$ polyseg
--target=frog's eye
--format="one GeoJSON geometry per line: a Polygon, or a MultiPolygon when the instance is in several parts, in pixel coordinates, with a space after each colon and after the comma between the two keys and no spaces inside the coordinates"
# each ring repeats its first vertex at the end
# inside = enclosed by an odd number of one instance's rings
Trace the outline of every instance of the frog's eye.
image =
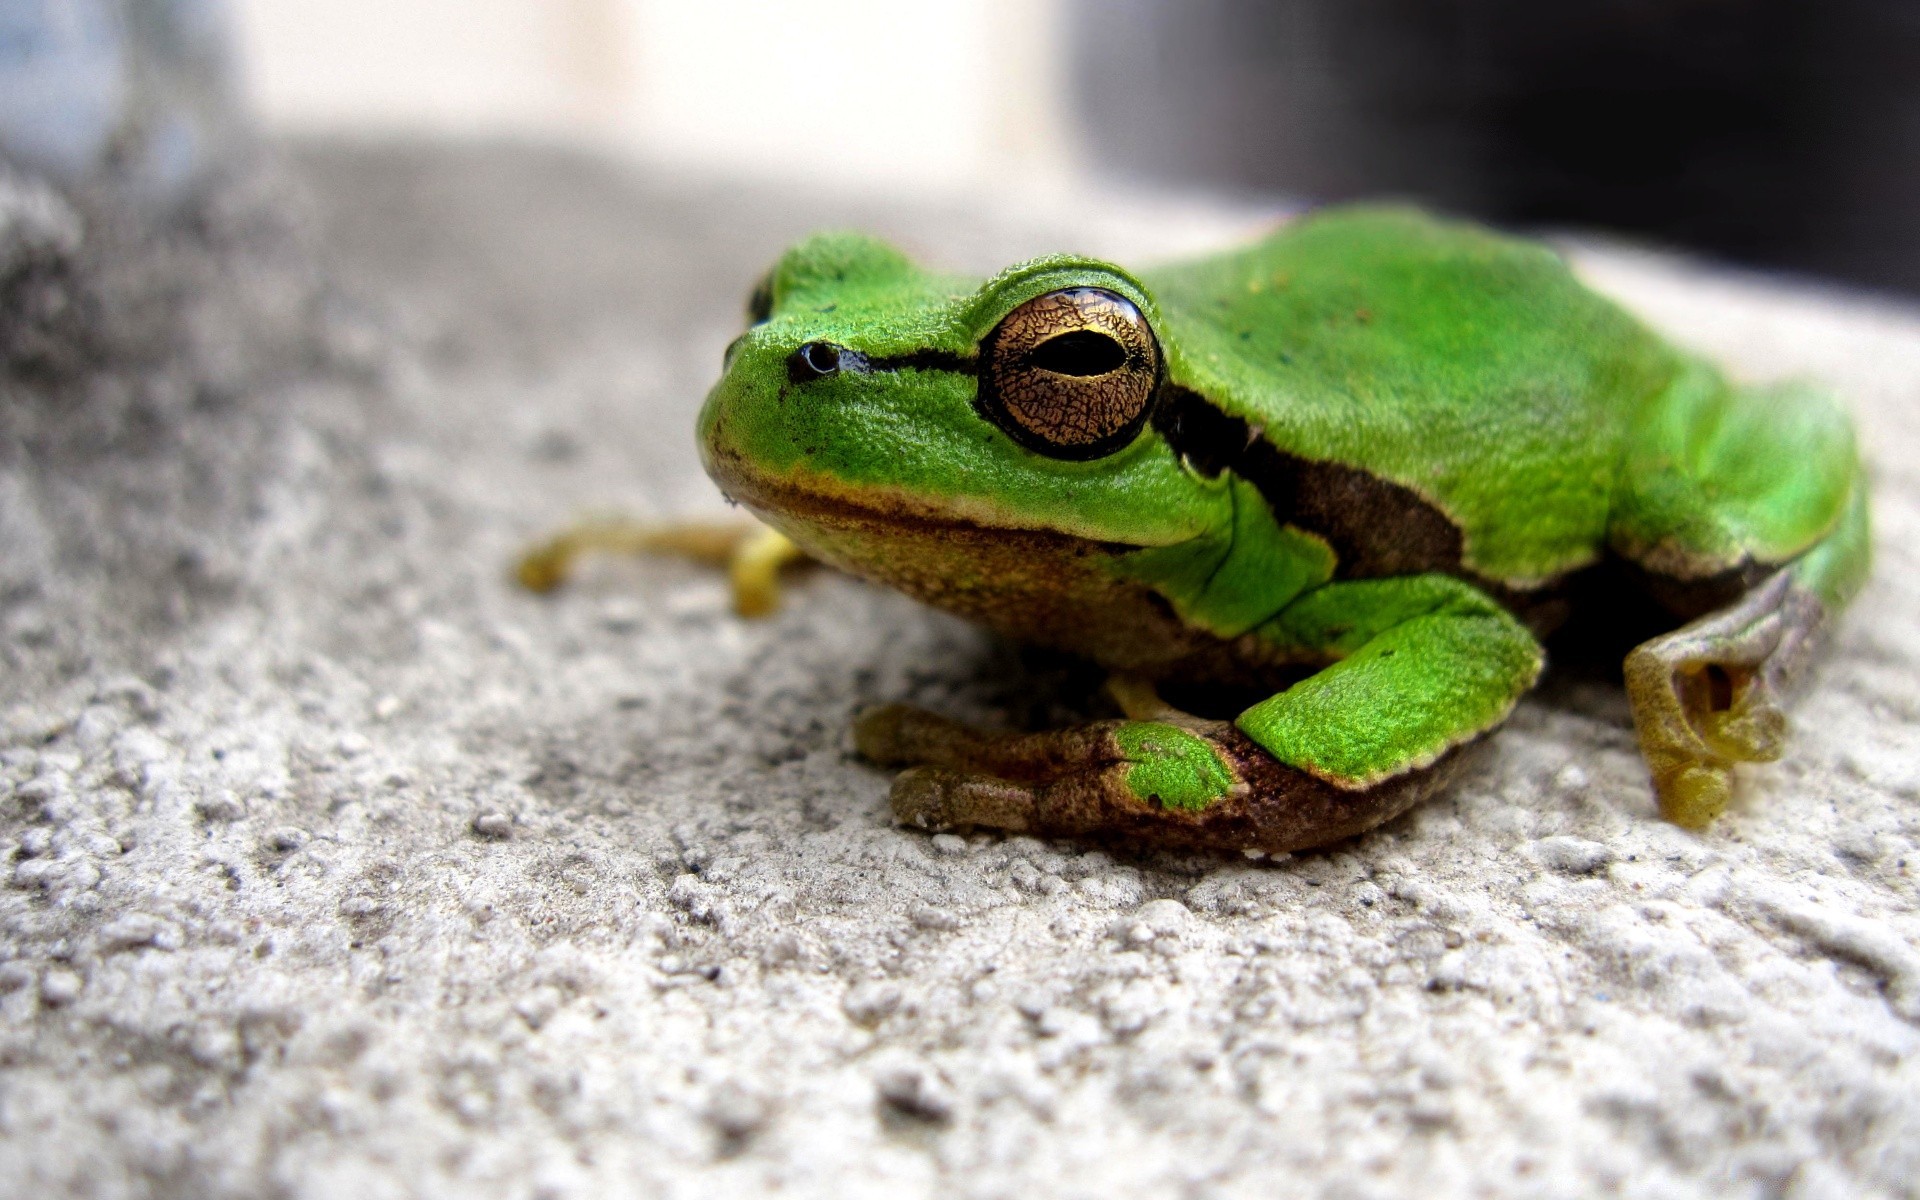
{"type": "Polygon", "coordinates": [[[1030,300],[1010,312],[986,338],[981,347],[980,402],[983,413],[1023,446],[1052,457],[1081,460],[1106,456],[1129,443],[1146,422],[1160,376],[1160,353],[1150,325],[1134,304],[1112,291],[1087,287],[1055,291],[1030,300]]]}

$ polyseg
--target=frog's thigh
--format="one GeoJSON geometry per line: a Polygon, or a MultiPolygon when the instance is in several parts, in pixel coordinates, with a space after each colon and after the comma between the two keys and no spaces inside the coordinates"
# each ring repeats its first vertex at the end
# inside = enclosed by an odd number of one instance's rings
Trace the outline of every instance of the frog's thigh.
{"type": "Polygon", "coordinates": [[[1732,795],[1732,766],[1739,761],[1772,761],[1783,752],[1788,725],[1780,705],[1833,613],[1854,593],[1865,573],[1869,543],[1864,489],[1852,496],[1845,517],[1830,535],[1791,565],[1780,570],[1733,605],[1637,647],[1625,661],[1626,680],[1636,726],[1664,814],[1679,824],[1702,829],[1724,810],[1732,795]]]}
{"type": "Polygon", "coordinates": [[[1608,519],[1607,538],[1610,550],[1661,579],[1697,579],[1759,563],[1786,564],[1841,530],[1856,502],[1861,476],[1851,424],[1844,410],[1828,396],[1800,385],[1755,388],[1731,386],[1716,370],[1697,364],[1679,374],[1667,390],[1639,413],[1624,445],[1619,487],[1608,519]]]}
{"type": "Polygon", "coordinates": [[[1364,789],[1426,765],[1501,724],[1541,671],[1544,656],[1532,635],[1498,604],[1464,582],[1441,575],[1333,583],[1304,596],[1262,629],[1262,635],[1339,657],[1334,664],[1240,714],[1235,725],[1279,761],[1349,791],[1364,789]]]}

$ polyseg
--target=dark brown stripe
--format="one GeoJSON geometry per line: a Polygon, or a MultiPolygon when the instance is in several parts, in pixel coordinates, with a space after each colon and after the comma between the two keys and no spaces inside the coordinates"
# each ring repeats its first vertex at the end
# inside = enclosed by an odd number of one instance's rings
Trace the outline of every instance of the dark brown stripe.
{"type": "Polygon", "coordinates": [[[1168,384],[1155,411],[1154,425],[1175,451],[1209,478],[1229,470],[1255,485],[1279,519],[1326,539],[1338,556],[1338,577],[1373,578],[1436,571],[1473,578],[1463,567],[1463,532],[1442,511],[1411,489],[1349,466],[1297,456],[1272,445],[1243,419],[1226,414],[1192,391],[1168,384]]]}

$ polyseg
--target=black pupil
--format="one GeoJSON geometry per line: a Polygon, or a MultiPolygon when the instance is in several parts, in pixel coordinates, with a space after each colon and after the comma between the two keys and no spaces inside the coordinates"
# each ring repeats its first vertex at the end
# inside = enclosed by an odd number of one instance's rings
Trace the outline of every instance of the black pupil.
{"type": "Polygon", "coordinates": [[[1104,334],[1089,330],[1078,330],[1053,337],[1034,348],[1028,356],[1027,362],[1030,367],[1061,375],[1087,377],[1103,375],[1119,369],[1127,363],[1126,351],[1116,340],[1104,334]]]}

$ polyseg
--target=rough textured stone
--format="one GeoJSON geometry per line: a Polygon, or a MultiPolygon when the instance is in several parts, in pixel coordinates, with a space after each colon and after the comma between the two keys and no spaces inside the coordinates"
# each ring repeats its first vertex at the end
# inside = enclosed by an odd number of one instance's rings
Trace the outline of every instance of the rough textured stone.
{"type": "Polygon", "coordinates": [[[981,720],[1045,719],[1061,668],[850,580],[817,573],[771,621],[740,623],[711,575],[672,562],[602,563],[550,600],[508,587],[504,567],[523,542],[592,508],[674,516],[715,511],[687,432],[753,278],[784,242],[820,223],[872,226],[969,269],[1066,244],[1135,257],[1233,232],[1232,214],[1039,203],[1022,212],[912,210],[689,186],[530,151],[303,151],[293,174],[160,243],[135,247],[90,223],[74,269],[119,321],[80,365],[8,380],[0,484],[6,706],[0,729],[0,1174],[24,1194],[104,1196],[1289,1195],[1905,1195],[1920,1177],[1920,629],[1919,313],[1895,305],[1603,247],[1580,254],[1588,275],[1666,328],[1754,376],[1811,373],[1848,394],[1877,465],[1880,568],[1800,710],[1788,760],[1749,775],[1735,812],[1705,837],[1657,821],[1618,687],[1601,677],[1557,671],[1457,790],[1358,843],[1276,862],[1113,854],[1024,838],[921,836],[887,823],[886,777],[851,756],[843,727],[857,705],[901,698],[981,720]]]}

